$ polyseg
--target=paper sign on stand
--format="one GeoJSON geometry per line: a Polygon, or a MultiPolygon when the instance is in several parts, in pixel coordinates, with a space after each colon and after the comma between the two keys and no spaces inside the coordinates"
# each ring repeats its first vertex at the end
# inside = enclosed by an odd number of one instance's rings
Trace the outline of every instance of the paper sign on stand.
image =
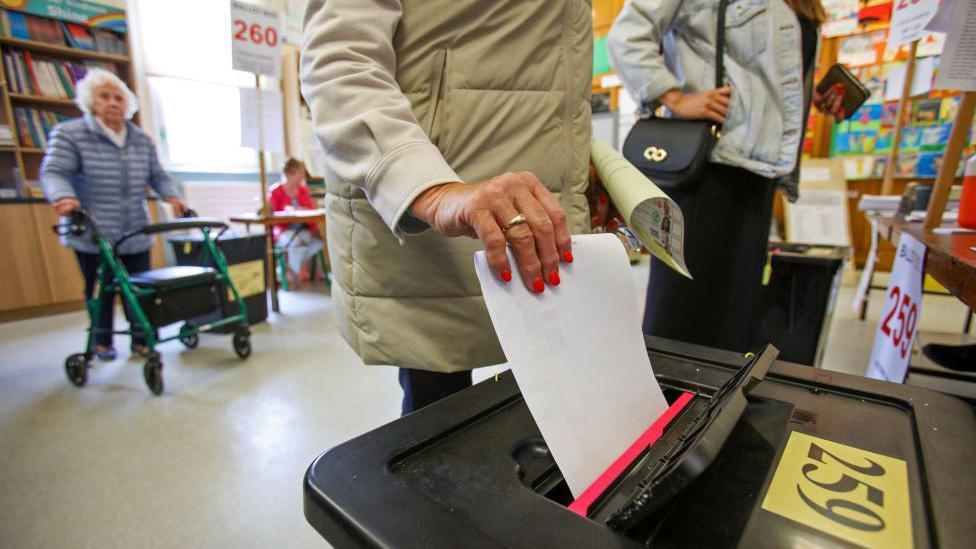
{"type": "Polygon", "coordinates": [[[784,216],[787,241],[811,244],[849,246],[851,241],[850,237],[847,192],[847,184],[844,174],[843,162],[837,159],[808,159],[803,162],[800,171],[800,197],[795,203],[785,202],[784,216]]]}
{"type": "MultiPolygon", "coordinates": [[[[492,273],[482,250],[474,255],[475,267],[494,327],[523,397],[573,495],[577,497],[669,408],[653,372],[641,332],[638,296],[626,251],[617,237],[608,233],[572,236],[574,263],[560,265],[561,284],[540,294],[530,293],[518,279],[505,284],[492,273]]],[[[510,249],[509,261],[516,265],[510,249]]]]}
{"type": "MultiPolygon", "coordinates": [[[[917,59],[909,95],[911,97],[927,94],[932,88],[933,77],[935,73],[936,63],[936,57],[917,59]]],[[[901,99],[907,70],[907,63],[892,65],[886,83],[884,101],[896,101],[901,99]]]]}
{"type": "Polygon", "coordinates": [[[939,0],[895,0],[889,31],[887,49],[896,49],[900,44],[920,40],[925,32],[925,27],[933,17],[938,9],[939,0]]]}
{"type": "Polygon", "coordinates": [[[281,92],[276,90],[262,90],[246,88],[241,88],[240,93],[241,127],[241,145],[259,151],[267,151],[285,154],[283,120],[283,98],[281,92]]]}
{"type": "Polygon", "coordinates": [[[936,89],[947,89],[969,91],[976,91],[976,32],[976,0],[956,0],[951,22],[935,83],[936,89]]]}
{"type": "Polygon", "coordinates": [[[903,383],[906,377],[919,322],[924,275],[925,245],[910,235],[903,232],[899,240],[895,261],[887,291],[887,297],[875,338],[867,373],[867,377],[899,383],[903,383]]]}
{"type": "Polygon", "coordinates": [[[279,78],[281,74],[281,15],[276,11],[237,0],[231,0],[232,39],[232,69],[279,78]]]}

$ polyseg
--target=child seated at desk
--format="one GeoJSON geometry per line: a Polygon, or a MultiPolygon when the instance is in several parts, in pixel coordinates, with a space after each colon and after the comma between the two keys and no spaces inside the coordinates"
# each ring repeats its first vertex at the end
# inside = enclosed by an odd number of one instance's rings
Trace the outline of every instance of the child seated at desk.
{"type": "MultiPolygon", "coordinates": [[[[323,248],[323,240],[317,223],[293,223],[287,226],[277,225],[272,228],[277,249],[286,252],[289,271],[289,278],[298,277],[303,281],[309,280],[309,264],[323,248]]],[[[316,208],[309,190],[305,183],[306,171],[304,163],[293,158],[289,158],[283,167],[282,180],[272,186],[269,191],[269,205],[273,212],[300,210],[308,210],[316,208]]]]}

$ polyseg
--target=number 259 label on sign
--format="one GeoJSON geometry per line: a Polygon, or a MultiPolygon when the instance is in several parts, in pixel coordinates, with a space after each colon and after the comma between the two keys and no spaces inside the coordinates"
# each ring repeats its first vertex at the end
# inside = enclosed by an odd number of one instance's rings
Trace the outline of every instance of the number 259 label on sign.
{"type": "Polygon", "coordinates": [[[911,548],[913,544],[906,461],[794,431],[790,436],[762,505],[763,509],[843,540],[869,548],[911,548]]]}
{"type": "Polygon", "coordinates": [[[885,305],[876,333],[866,376],[873,378],[899,383],[903,382],[906,376],[920,319],[923,275],[926,250],[925,245],[906,233],[902,233],[898,243],[897,253],[888,288],[885,305]]]}
{"type": "Polygon", "coordinates": [[[903,360],[911,350],[911,345],[914,337],[918,314],[917,307],[907,292],[903,293],[900,287],[894,285],[889,293],[890,312],[887,313],[881,326],[881,330],[890,340],[903,360]]]}

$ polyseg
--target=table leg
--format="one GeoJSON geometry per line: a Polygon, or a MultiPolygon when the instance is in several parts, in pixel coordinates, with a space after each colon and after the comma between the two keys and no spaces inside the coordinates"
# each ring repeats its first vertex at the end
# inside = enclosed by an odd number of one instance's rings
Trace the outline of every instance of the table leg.
{"type": "Polygon", "coordinates": [[[270,227],[266,227],[265,235],[266,247],[266,267],[269,278],[269,289],[271,301],[272,312],[279,313],[279,306],[277,292],[278,285],[277,274],[274,262],[274,244],[272,232],[270,227]]]}

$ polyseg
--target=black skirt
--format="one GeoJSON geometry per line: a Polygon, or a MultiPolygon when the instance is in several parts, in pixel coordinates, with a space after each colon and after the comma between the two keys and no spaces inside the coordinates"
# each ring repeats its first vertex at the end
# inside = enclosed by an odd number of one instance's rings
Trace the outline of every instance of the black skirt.
{"type": "Polygon", "coordinates": [[[646,334],[738,352],[756,350],[758,336],[761,278],[766,259],[775,183],[769,179],[740,168],[713,163],[708,165],[701,183],[691,192],[666,191],[681,208],[685,222],[685,240],[684,247],[686,263],[694,279],[690,280],[670,269],[659,260],[652,258],[643,329],[646,334]]]}

